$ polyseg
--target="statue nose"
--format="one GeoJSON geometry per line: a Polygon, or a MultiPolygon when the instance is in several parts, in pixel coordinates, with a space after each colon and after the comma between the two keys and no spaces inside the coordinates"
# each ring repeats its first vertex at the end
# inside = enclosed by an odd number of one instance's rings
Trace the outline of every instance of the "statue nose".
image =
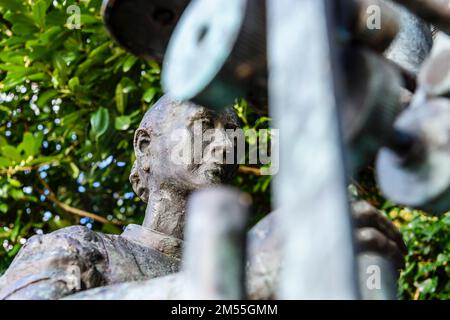
{"type": "Polygon", "coordinates": [[[225,132],[221,132],[220,134],[217,134],[212,143],[211,150],[213,152],[218,153],[222,152],[224,154],[226,153],[228,149],[232,147],[232,143],[228,136],[227,136],[225,132]]]}

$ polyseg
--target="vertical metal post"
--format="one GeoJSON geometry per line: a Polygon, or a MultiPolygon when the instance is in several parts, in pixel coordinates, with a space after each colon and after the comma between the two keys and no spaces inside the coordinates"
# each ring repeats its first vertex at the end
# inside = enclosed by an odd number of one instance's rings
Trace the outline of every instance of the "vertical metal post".
{"type": "Polygon", "coordinates": [[[186,245],[184,253],[183,270],[185,277],[185,298],[190,299],[226,300],[245,299],[245,264],[246,230],[248,214],[248,210],[251,200],[248,196],[233,189],[224,187],[200,190],[190,197],[187,210],[188,218],[186,229],[186,245]]]}
{"type": "Polygon", "coordinates": [[[337,111],[338,105],[334,81],[336,64],[327,19],[327,6],[335,1],[317,0],[267,0],[268,19],[269,102],[271,115],[274,119],[274,127],[280,129],[280,170],[274,181],[274,194],[275,206],[283,209],[282,225],[285,237],[284,246],[284,263],[278,295],[282,299],[355,299],[359,297],[357,286],[350,214],[347,198],[344,157],[337,111]]]}

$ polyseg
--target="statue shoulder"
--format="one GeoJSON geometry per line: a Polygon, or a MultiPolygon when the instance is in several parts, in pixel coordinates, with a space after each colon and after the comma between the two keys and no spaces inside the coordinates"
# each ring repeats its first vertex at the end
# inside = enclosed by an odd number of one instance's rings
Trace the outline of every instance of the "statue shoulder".
{"type": "Polygon", "coordinates": [[[102,271],[107,268],[106,253],[99,234],[83,226],[72,226],[42,235],[35,235],[27,240],[5,273],[0,279],[0,299],[11,297],[24,297],[44,299],[49,298],[58,298],[72,292],[79,290],[81,286],[86,287],[98,286],[103,283],[102,271]]]}
{"type": "Polygon", "coordinates": [[[98,251],[104,251],[101,241],[101,236],[97,233],[84,226],[72,226],[70,227],[63,228],[48,234],[39,235],[35,235],[28,239],[12,263],[11,267],[21,260],[38,260],[43,258],[43,256],[50,257],[56,257],[59,255],[66,257],[70,256],[79,257],[83,254],[98,251]]]}

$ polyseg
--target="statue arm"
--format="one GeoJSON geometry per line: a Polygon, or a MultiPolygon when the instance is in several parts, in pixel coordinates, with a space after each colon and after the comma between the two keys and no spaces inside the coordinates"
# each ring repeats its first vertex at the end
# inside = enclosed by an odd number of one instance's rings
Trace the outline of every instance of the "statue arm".
{"type": "Polygon", "coordinates": [[[100,238],[96,233],[84,227],[76,226],[62,229],[46,235],[38,235],[31,237],[20,251],[6,272],[0,279],[0,299],[57,299],[81,290],[102,285],[104,281],[101,270],[106,268],[107,256],[100,238]]]}

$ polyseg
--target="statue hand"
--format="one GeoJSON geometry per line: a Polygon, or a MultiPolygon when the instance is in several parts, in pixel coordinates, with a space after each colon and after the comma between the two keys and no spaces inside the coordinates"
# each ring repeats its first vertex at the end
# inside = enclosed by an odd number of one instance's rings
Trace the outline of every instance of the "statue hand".
{"type": "Polygon", "coordinates": [[[366,251],[376,252],[390,258],[397,270],[404,268],[404,257],[407,253],[407,248],[398,229],[396,227],[391,221],[375,208],[365,201],[357,201],[352,203],[352,209],[355,228],[356,248],[358,252],[368,252],[366,251]]]}

